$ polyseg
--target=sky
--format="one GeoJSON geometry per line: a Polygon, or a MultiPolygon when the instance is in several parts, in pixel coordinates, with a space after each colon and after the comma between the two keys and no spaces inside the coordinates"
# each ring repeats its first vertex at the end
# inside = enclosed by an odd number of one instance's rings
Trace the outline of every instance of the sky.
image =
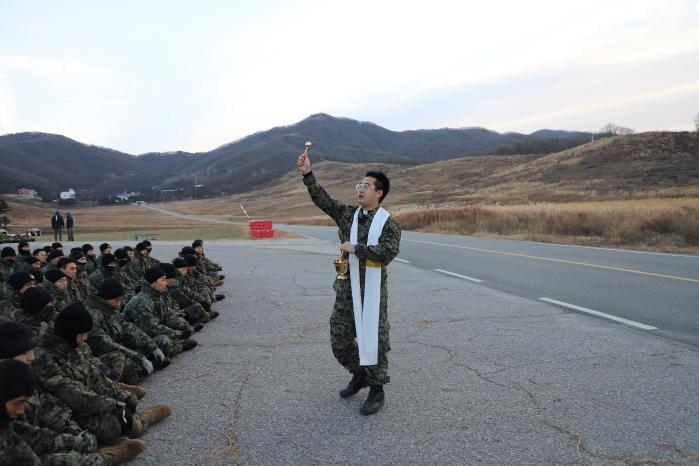
{"type": "Polygon", "coordinates": [[[0,0],[0,134],[33,131],[58,133],[80,141],[136,154],[154,151],[206,151],[258,131],[293,123],[318,112],[372,122],[395,131],[428,128],[479,126],[501,132],[514,131],[528,133],[544,128],[595,131],[610,122],[640,131],[692,129],[699,110],[699,0],[476,1],[234,1],[44,1],[0,0]]]}

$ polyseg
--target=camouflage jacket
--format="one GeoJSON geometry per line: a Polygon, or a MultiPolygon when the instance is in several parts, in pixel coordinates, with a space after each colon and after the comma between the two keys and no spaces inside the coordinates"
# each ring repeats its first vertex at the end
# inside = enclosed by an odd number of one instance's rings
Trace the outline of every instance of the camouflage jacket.
{"type": "Polygon", "coordinates": [[[89,277],[86,271],[82,270],[77,272],[76,280],[81,300],[81,302],[86,303],[88,298],[91,293],[96,292],[96,290],[90,282],[89,277]]]}
{"type": "Polygon", "coordinates": [[[52,325],[57,313],[54,306],[47,306],[35,314],[28,314],[25,310],[20,308],[19,310],[15,311],[14,318],[15,320],[24,324],[37,336],[50,325],[52,325]]]}
{"type": "Polygon", "coordinates": [[[107,277],[112,277],[121,283],[125,290],[124,301],[127,302],[134,296],[134,285],[132,279],[124,269],[118,267],[114,271],[107,267],[101,266],[89,276],[89,280],[93,289],[96,290],[107,277]]]}
{"type": "Polygon", "coordinates": [[[180,326],[179,320],[185,320],[177,315],[173,315],[170,309],[164,305],[163,295],[142,279],[141,284],[141,292],[134,296],[125,307],[124,315],[126,320],[133,323],[151,337],[155,337],[161,335],[177,339],[182,337],[182,333],[179,329],[175,328],[180,326]]]}
{"type": "Polygon", "coordinates": [[[0,261],[0,281],[4,283],[14,271],[14,261],[11,261],[6,258],[2,258],[0,261]]]}
{"type": "Polygon", "coordinates": [[[86,255],[87,262],[86,263],[86,272],[88,276],[92,274],[94,271],[98,269],[100,264],[97,261],[95,256],[86,255]]]}
{"type": "Polygon", "coordinates": [[[41,338],[36,354],[36,359],[33,365],[35,374],[40,387],[52,394],[76,413],[83,417],[106,414],[121,415],[126,402],[134,399],[130,393],[120,389],[114,382],[106,377],[81,348],[74,348],[62,339],[49,332],[41,338]]]}
{"type": "Polygon", "coordinates": [[[15,430],[17,424],[14,421],[0,420],[0,466],[41,466],[41,461],[29,446],[15,430]]]}
{"type": "Polygon", "coordinates": [[[211,284],[211,277],[202,274],[195,270],[196,271],[189,272],[185,275],[184,280],[185,286],[194,292],[205,297],[207,302],[211,303],[215,301],[214,294],[211,284]]]}
{"type": "Polygon", "coordinates": [[[217,263],[213,261],[207,257],[202,252],[201,257],[205,267],[205,273],[212,276],[217,278],[219,272],[224,269],[217,263]]]}
{"type": "Polygon", "coordinates": [[[13,422],[15,433],[22,438],[36,455],[40,457],[59,452],[66,452],[72,450],[74,443],[73,434],[65,433],[58,433],[50,429],[29,423],[19,419],[13,422]]]}
{"type": "Polygon", "coordinates": [[[19,292],[10,286],[5,286],[4,296],[0,304],[0,322],[11,320],[17,320],[17,317],[22,311],[20,302],[21,296],[19,292]]]}
{"type": "Polygon", "coordinates": [[[71,304],[70,298],[65,290],[58,289],[55,284],[48,281],[49,280],[44,280],[42,285],[45,290],[50,294],[54,302],[54,308],[56,312],[60,312],[63,308],[71,304]]]}
{"type": "MultiPolygon", "coordinates": [[[[387,272],[386,267],[399,253],[401,230],[399,225],[393,216],[389,217],[382,230],[377,245],[367,246],[368,233],[376,210],[365,213],[360,212],[360,220],[363,215],[366,221],[359,222],[357,234],[357,244],[364,246],[363,252],[357,251],[356,255],[360,260],[360,274],[363,293],[365,269],[363,260],[368,259],[381,263],[382,272],[381,281],[382,295],[386,295],[387,272]]],[[[334,220],[338,227],[338,236],[341,243],[349,241],[354,215],[358,207],[345,204],[332,199],[326,191],[319,184],[312,172],[303,178],[313,202],[322,210],[334,220]]],[[[336,280],[335,290],[351,300],[351,289],[350,280],[336,280]]]]}
{"type": "Polygon", "coordinates": [[[93,318],[93,330],[89,333],[87,342],[94,354],[98,356],[114,351],[120,351],[139,364],[144,355],[148,355],[159,348],[143,330],[133,324],[126,321],[120,311],[115,309],[99,296],[92,294],[88,300],[88,308],[93,318]]]}
{"type": "Polygon", "coordinates": [[[176,278],[174,283],[168,286],[168,293],[175,301],[181,309],[183,309],[193,304],[196,300],[191,299],[188,295],[184,288],[184,278],[179,271],[176,271],[176,278]]]}
{"type": "Polygon", "coordinates": [[[83,429],[72,420],[72,410],[51,394],[42,390],[37,390],[25,403],[25,413],[20,419],[30,424],[47,428],[57,433],[65,433],[74,435],[80,433],[83,429]]]}

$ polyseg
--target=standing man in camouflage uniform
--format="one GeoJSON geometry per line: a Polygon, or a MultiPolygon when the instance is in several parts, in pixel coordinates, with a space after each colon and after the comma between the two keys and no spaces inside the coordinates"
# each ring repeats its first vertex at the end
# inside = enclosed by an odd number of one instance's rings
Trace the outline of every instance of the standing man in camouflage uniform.
{"type": "Polygon", "coordinates": [[[366,386],[370,386],[370,392],[360,411],[364,415],[375,414],[384,404],[385,397],[383,387],[389,380],[387,354],[390,350],[389,329],[387,310],[387,265],[398,255],[401,235],[400,225],[379,206],[390,190],[389,180],[384,173],[369,171],[356,187],[357,199],[360,207],[346,205],[331,198],[318,182],[311,170],[311,164],[306,154],[300,154],[298,161],[298,167],[313,202],[337,223],[342,255],[350,255],[350,268],[353,260],[359,262],[357,280],[362,290],[352,290],[351,279],[335,279],[336,300],[330,322],[331,344],[335,358],[354,375],[348,385],[339,394],[344,398],[354,395],[366,386]],[[380,268],[380,291],[378,307],[378,337],[373,327],[373,342],[367,335],[366,331],[372,329],[361,322],[367,317],[370,304],[365,301],[365,289],[377,284],[365,282],[365,277],[379,275],[367,273],[370,267],[375,270],[380,268]],[[377,241],[371,242],[371,226],[376,218],[377,225],[384,221],[377,241]],[[355,316],[356,303],[365,308],[361,316],[355,316]],[[358,348],[359,336],[366,345],[358,348]],[[366,349],[373,346],[373,352],[366,349]],[[368,351],[372,357],[365,357],[368,351]],[[361,325],[361,335],[357,335],[361,325]],[[357,241],[350,242],[355,236],[357,241]]]}

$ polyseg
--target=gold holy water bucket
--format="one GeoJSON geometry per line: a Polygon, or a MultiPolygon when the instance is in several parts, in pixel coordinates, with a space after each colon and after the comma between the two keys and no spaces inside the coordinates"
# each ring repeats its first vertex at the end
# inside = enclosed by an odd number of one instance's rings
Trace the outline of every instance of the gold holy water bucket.
{"type": "Polygon", "coordinates": [[[348,279],[349,263],[349,259],[345,257],[339,257],[333,261],[337,275],[337,279],[344,280],[348,279]]]}

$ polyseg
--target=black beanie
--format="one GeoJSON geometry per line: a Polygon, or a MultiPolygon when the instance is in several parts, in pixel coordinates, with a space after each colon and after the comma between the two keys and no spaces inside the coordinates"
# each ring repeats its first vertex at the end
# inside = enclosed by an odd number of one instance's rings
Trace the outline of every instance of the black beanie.
{"type": "Polygon", "coordinates": [[[130,251],[132,252],[134,251],[134,247],[133,249],[132,247],[127,245],[128,246],[124,246],[122,249],[128,252],[130,251]]]}
{"type": "Polygon", "coordinates": [[[190,255],[194,255],[197,254],[196,250],[192,247],[187,247],[187,246],[182,248],[181,253],[182,256],[190,255]]]}
{"type": "Polygon", "coordinates": [[[85,254],[89,253],[87,252],[95,249],[94,248],[91,244],[87,243],[83,245],[81,249],[82,249],[83,253],[85,254]]]}
{"type": "Polygon", "coordinates": [[[74,347],[76,347],[76,336],[81,333],[89,332],[92,328],[93,322],[91,315],[85,308],[83,304],[79,302],[75,302],[62,310],[55,319],[54,326],[54,333],[63,339],[74,347]]]}
{"type": "Polygon", "coordinates": [[[147,283],[152,284],[161,277],[165,276],[165,274],[161,268],[156,266],[157,267],[152,267],[147,269],[144,273],[143,277],[147,283]]]}
{"type": "Polygon", "coordinates": [[[110,253],[106,253],[108,254],[103,254],[101,257],[101,265],[107,267],[108,265],[116,262],[115,256],[110,253]]]}
{"type": "Polygon", "coordinates": [[[147,248],[147,245],[143,242],[139,242],[135,247],[136,251],[140,251],[139,252],[147,248]]]}
{"type": "Polygon", "coordinates": [[[184,258],[179,257],[177,258],[175,258],[172,262],[174,267],[178,269],[187,267],[187,263],[184,258]]]}
{"type": "Polygon", "coordinates": [[[86,256],[84,254],[78,247],[78,250],[72,251],[69,256],[69,258],[77,263],[78,260],[86,256]]]}
{"type": "Polygon", "coordinates": [[[37,284],[39,284],[43,283],[44,279],[44,275],[41,269],[36,269],[38,268],[31,267],[31,268],[24,269],[28,271],[34,276],[34,278],[37,284]]]}
{"type": "Polygon", "coordinates": [[[40,262],[38,258],[34,256],[27,256],[23,259],[25,263],[31,266],[32,265],[38,262],[40,262]]]}
{"type": "Polygon", "coordinates": [[[67,278],[65,274],[59,270],[55,269],[51,269],[45,274],[45,278],[50,282],[55,284],[59,279],[63,278],[67,278]]]}
{"type": "Polygon", "coordinates": [[[62,249],[63,247],[63,245],[59,242],[53,242],[51,246],[52,249],[62,249]]]}
{"type": "Polygon", "coordinates": [[[122,261],[127,261],[128,263],[129,259],[130,259],[126,250],[122,248],[115,250],[114,255],[115,258],[121,265],[122,261]]]}
{"type": "Polygon", "coordinates": [[[5,407],[5,402],[13,400],[22,396],[31,396],[36,388],[36,384],[32,370],[29,365],[14,359],[7,359],[0,362],[0,419],[9,420],[9,416],[5,407]]]}
{"type": "Polygon", "coordinates": [[[199,239],[196,239],[192,244],[192,248],[195,248],[199,246],[203,246],[203,240],[199,239]]]}
{"type": "Polygon", "coordinates": [[[51,295],[43,289],[38,287],[32,287],[23,294],[20,301],[22,309],[28,313],[26,314],[32,315],[36,314],[44,308],[52,299],[51,295]]]}
{"type": "Polygon", "coordinates": [[[105,300],[107,300],[124,297],[125,291],[121,283],[117,279],[110,277],[108,277],[99,285],[98,290],[98,295],[105,300]]]}
{"type": "Polygon", "coordinates": [[[62,251],[53,249],[50,253],[49,251],[47,258],[47,262],[51,262],[53,259],[64,256],[64,254],[62,251]]]}
{"type": "Polygon", "coordinates": [[[165,274],[165,277],[169,279],[174,278],[176,278],[177,274],[177,272],[173,264],[167,263],[161,263],[159,267],[162,269],[165,274]]]}
{"type": "Polygon", "coordinates": [[[42,248],[48,255],[52,250],[51,246],[47,245],[42,248]]]}
{"type": "Polygon", "coordinates": [[[184,260],[186,261],[188,267],[189,266],[195,266],[197,265],[197,261],[196,256],[190,254],[184,256],[184,260]]]}
{"type": "Polygon", "coordinates": [[[11,359],[32,349],[36,346],[33,333],[27,326],[19,322],[11,321],[0,324],[0,359],[11,359]]]}
{"type": "Polygon", "coordinates": [[[0,253],[0,257],[4,258],[7,257],[16,257],[16,253],[13,247],[4,247],[0,253]]]}
{"type": "Polygon", "coordinates": [[[149,240],[145,240],[141,243],[145,245],[145,247],[151,247],[152,245],[152,244],[149,240]]]}
{"type": "Polygon", "coordinates": [[[36,280],[33,274],[26,270],[22,270],[14,273],[7,279],[7,284],[13,288],[18,291],[24,286],[31,281],[36,280]]]}
{"type": "Polygon", "coordinates": [[[108,248],[112,248],[110,247],[112,246],[107,243],[102,243],[99,247],[101,253],[102,253],[108,248]]]}

